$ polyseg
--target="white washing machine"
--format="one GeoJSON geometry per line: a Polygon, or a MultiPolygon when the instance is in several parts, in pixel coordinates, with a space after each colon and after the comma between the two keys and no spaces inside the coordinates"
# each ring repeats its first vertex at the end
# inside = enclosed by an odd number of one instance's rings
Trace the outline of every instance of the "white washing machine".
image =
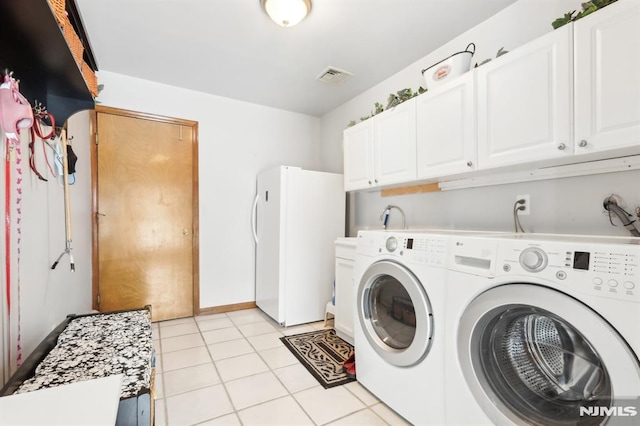
{"type": "Polygon", "coordinates": [[[561,425],[640,424],[640,243],[640,239],[532,234],[520,234],[490,238],[456,237],[450,241],[448,258],[449,278],[446,301],[448,326],[445,352],[447,381],[445,387],[447,424],[508,424],[561,425]]]}
{"type": "Polygon", "coordinates": [[[359,231],[354,276],[357,285],[356,298],[357,309],[354,324],[354,336],[357,380],[382,401],[410,422],[417,425],[444,424],[444,299],[446,271],[444,265],[448,237],[443,234],[431,234],[402,231],[359,231]]]}

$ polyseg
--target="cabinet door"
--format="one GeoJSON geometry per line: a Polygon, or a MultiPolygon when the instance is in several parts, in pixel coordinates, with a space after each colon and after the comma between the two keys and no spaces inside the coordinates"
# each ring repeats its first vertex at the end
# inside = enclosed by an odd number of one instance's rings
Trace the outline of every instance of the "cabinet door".
{"type": "Polygon", "coordinates": [[[382,185],[406,182],[410,182],[416,179],[416,97],[374,117],[375,161],[375,184],[382,185]]]}
{"type": "Polygon", "coordinates": [[[356,305],[355,303],[354,272],[354,261],[341,258],[336,258],[335,265],[336,282],[335,295],[335,313],[334,326],[342,338],[353,344],[353,333],[355,309],[356,305]]]}
{"type": "Polygon", "coordinates": [[[345,130],[343,136],[344,162],[344,173],[345,191],[349,191],[371,187],[374,183],[374,168],[373,170],[374,158],[373,119],[370,119],[345,130]]]}
{"type": "Polygon", "coordinates": [[[479,169],[516,164],[571,155],[573,150],[572,135],[572,25],[566,25],[503,56],[477,68],[478,159],[479,169]]]}
{"type": "Polygon", "coordinates": [[[417,97],[417,178],[421,179],[444,176],[475,169],[477,151],[476,147],[474,81],[475,72],[468,72],[446,85],[417,97]]]}
{"type": "Polygon", "coordinates": [[[575,51],[575,153],[581,154],[631,146],[640,144],[640,3],[636,1],[620,1],[574,23],[575,51]]]}

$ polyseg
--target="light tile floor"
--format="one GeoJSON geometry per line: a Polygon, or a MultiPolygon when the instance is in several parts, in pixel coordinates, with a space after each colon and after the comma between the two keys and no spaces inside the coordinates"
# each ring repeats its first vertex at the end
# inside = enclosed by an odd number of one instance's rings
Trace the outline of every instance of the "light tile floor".
{"type": "Polygon", "coordinates": [[[157,361],[156,378],[156,426],[215,425],[407,425],[408,423],[356,382],[325,390],[279,340],[281,336],[301,333],[323,328],[323,322],[287,328],[281,327],[258,309],[240,311],[161,322],[152,324],[157,361]]]}

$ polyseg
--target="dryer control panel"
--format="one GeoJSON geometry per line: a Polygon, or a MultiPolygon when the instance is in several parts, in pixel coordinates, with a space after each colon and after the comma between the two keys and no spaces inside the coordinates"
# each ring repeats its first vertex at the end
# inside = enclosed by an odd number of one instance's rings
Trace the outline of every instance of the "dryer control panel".
{"type": "Polygon", "coordinates": [[[415,262],[423,265],[444,267],[446,262],[446,255],[448,244],[446,236],[425,233],[421,233],[380,231],[360,231],[358,242],[358,254],[363,254],[367,256],[380,256],[382,255],[401,258],[406,262],[415,262]]]}
{"type": "Polygon", "coordinates": [[[554,241],[531,241],[506,239],[499,242],[499,252],[498,267],[501,275],[522,275],[536,277],[570,287],[574,290],[597,296],[614,298],[620,300],[640,302],[640,246],[635,244],[602,244],[579,241],[563,243],[554,241]]]}

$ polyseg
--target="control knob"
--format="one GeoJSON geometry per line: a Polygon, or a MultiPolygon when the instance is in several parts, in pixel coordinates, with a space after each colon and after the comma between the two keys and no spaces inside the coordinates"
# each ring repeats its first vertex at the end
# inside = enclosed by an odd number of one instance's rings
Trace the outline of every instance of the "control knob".
{"type": "Polygon", "coordinates": [[[535,247],[531,247],[524,250],[520,255],[519,260],[520,264],[526,271],[531,272],[538,272],[543,270],[547,265],[548,259],[546,253],[542,250],[535,247]]]}
{"type": "Polygon", "coordinates": [[[393,252],[397,249],[398,245],[397,239],[394,237],[389,237],[386,241],[386,248],[389,252],[393,252]]]}

